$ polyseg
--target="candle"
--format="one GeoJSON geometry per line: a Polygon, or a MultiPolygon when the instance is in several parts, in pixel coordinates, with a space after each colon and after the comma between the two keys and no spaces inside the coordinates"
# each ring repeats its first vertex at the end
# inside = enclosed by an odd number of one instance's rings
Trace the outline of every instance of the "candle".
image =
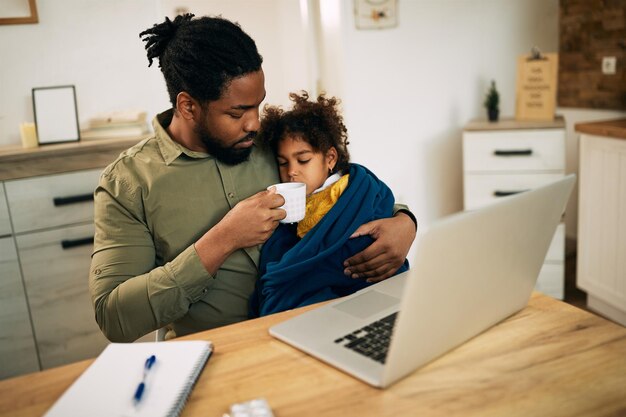
{"type": "Polygon", "coordinates": [[[24,148],[33,148],[39,146],[38,142],[36,130],[34,123],[22,123],[20,126],[20,131],[22,144],[24,148]]]}

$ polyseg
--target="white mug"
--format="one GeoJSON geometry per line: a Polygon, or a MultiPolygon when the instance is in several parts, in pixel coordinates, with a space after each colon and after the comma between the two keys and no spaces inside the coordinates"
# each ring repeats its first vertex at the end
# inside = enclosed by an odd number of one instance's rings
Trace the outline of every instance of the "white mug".
{"type": "Polygon", "coordinates": [[[292,223],[297,222],[303,219],[305,215],[306,199],[306,184],[299,182],[290,182],[286,183],[280,183],[267,187],[268,191],[272,187],[276,187],[276,193],[282,195],[286,202],[280,208],[285,210],[287,213],[286,217],[279,222],[284,223],[292,223]]]}

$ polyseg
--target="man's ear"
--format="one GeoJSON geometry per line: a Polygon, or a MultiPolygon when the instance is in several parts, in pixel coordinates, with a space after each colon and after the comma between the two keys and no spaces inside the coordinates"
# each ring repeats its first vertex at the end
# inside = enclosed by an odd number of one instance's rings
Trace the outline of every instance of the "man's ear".
{"type": "Polygon", "coordinates": [[[197,110],[198,104],[187,92],[183,91],[177,95],[176,108],[183,118],[187,120],[193,120],[197,110]]]}

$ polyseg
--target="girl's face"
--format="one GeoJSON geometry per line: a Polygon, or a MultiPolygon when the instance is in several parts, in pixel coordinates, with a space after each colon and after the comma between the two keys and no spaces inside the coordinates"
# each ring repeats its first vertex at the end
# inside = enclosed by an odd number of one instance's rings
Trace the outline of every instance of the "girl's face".
{"type": "Polygon", "coordinates": [[[322,152],[314,151],[311,145],[300,137],[294,136],[286,136],[278,143],[277,154],[277,160],[279,167],[279,171],[282,182],[302,182],[306,184],[306,192],[307,196],[323,185],[328,176],[330,170],[334,169],[337,159],[337,150],[333,147],[324,155],[322,152]]]}

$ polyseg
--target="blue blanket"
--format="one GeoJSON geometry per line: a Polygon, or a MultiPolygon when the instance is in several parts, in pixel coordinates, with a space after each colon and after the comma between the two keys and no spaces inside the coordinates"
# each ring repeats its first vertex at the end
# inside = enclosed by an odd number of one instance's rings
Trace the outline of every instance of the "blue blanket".
{"type": "MultiPolygon", "coordinates": [[[[367,236],[349,239],[350,235],[362,224],[378,219],[391,217],[393,213],[394,198],[390,189],[371,172],[364,167],[356,164],[351,164],[349,181],[348,185],[336,203],[320,222],[301,239],[296,236],[296,224],[280,224],[268,241],[263,246],[260,262],[260,277],[257,281],[255,290],[250,299],[250,317],[257,317],[327,300],[350,294],[369,285],[365,280],[346,277],[343,272],[343,261],[364,249],[372,243],[373,239],[367,236]]],[[[409,268],[406,260],[403,266],[396,273],[404,272],[409,268]]]]}

